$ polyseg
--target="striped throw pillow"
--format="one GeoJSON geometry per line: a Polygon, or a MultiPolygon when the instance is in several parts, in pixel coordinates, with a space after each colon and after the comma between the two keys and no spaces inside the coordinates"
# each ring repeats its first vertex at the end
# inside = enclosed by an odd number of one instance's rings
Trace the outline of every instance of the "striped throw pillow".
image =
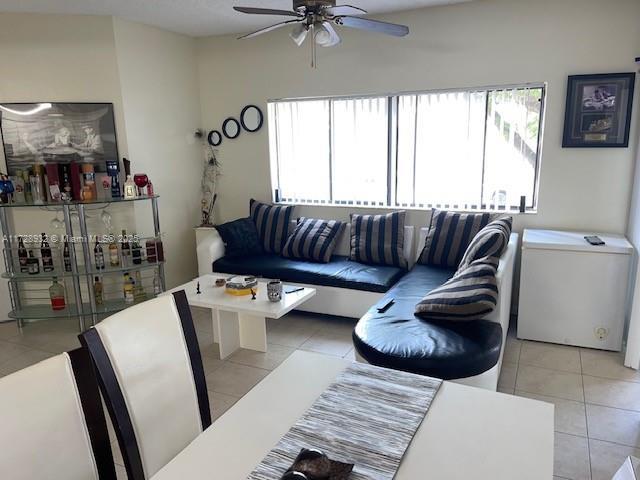
{"type": "Polygon", "coordinates": [[[345,226],[343,222],[333,220],[329,221],[301,217],[293,233],[288,239],[282,251],[282,257],[291,258],[302,259],[325,263],[329,262],[337,243],[337,241],[345,226]]]}
{"type": "Polygon", "coordinates": [[[250,216],[256,224],[260,240],[266,253],[271,253],[280,254],[287,239],[290,220],[293,212],[294,206],[277,206],[265,204],[251,198],[250,203],[250,216]]]}
{"type": "Polygon", "coordinates": [[[383,215],[365,215],[351,214],[350,259],[359,263],[389,265],[403,268],[407,268],[407,262],[403,252],[404,238],[405,211],[401,211],[383,215]]]}
{"type": "Polygon", "coordinates": [[[494,257],[499,259],[507,248],[512,229],[512,217],[506,216],[497,219],[491,222],[480,231],[473,239],[469,245],[458,268],[462,270],[474,261],[486,257],[494,257]]]}
{"type": "Polygon", "coordinates": [[[433,209],[431,222],[424,247],[418,261],[421,264],[445,267],[458,267],[469,244],[478,232],[489,223],[491,216],[487,213],[458,213],[433,209]]]}
{"type": "Polygon", "coordinates": [[[465,270],[459,272],[452,278],[439,287],[428,293],[416,306],[415,312],[416,316],[429,320],[447,320],[462,321],[479,319],[484,317],[495,310],[497,304],[498,290],[496,276],[498,261],[494,256],[473,261],[465,270]]]}

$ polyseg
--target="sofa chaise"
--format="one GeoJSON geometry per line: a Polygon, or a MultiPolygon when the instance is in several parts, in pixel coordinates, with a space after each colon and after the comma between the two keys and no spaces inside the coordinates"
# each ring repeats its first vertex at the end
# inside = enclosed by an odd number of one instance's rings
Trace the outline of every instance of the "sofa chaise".
{"type": "MultiPolygon", "coordinates": [[[[392,288],[358,322],[352,336],[358,360],[381,366],[455,381],[461,383],[496,390],[510,318],[511,294],[518,235],[512,232],[506,252],[501,257],[496,278],[499,292],[497,308],[484,319],[461,322],[425,320],[418,318],[414,313],[416,305],[428,291],[438,287],[454,275],[456,270],[417,264],[392,288]],[[381,313],[377,309],[393,298],[394,302],[391,308],[381,313]]],[[[427,229],[422,229],[418,246],[423,244],[427,229]]]]}

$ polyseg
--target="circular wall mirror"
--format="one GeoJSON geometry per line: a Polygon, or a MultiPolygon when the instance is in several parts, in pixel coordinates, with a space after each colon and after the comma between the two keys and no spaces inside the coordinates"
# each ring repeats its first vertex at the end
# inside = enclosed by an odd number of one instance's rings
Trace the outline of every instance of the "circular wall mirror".
{"type": "Polygon", "coordinates": [[[222,136],[220,132],[216,130],[213,130],[209,132],[208,137],[208,143],[212,146],[216,147],[220,145],[221,144],[223,140],[222,136]]]}
{"type": "Polygon", "coordinates": [[[238,121],[232,117],[228,117],[224,122],[222,127],[222,131],[225,137],[231,139],[235,139],[240,135],[241,131],[241,127],[238,121]]]}
{"type": "Polygon", "coordinates": [[[254,105],[248,105],[243,108],[240,117],[240,121],[243,129],[249,132],[256,132],[261,129],[264,120],[262,111],[258,106],[254,105]]]}

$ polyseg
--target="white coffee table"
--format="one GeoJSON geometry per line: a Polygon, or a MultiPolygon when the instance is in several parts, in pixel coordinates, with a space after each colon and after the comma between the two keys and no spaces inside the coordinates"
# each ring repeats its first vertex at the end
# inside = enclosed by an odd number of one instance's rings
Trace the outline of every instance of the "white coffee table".
{"type": "Polygon", "coordinates": [[[267,352],[266,318],[279,318],[285,315],[315,295],[317,290],[310,288],[306,288],[293,293],[284,293],[300,288],[283,284],[283,299],[279,302],[270,302],[267,297],[267,280],[260,280],[256,300],[252,300],[251,296],[236,296],[226,293],[224,287],[215,287],[215,279],[220,278],[225,278],[229,275],[208,274],[165,292],[165,294],[181,290],[185,290],[188,302],[192,306],[210,309],[212,314],[214,341],[219,343],[220,358],[225,359],[240,347],[263,352],[267,352]],[[200,294],[196,293],[198,281],[200,285],[200,294]]]}

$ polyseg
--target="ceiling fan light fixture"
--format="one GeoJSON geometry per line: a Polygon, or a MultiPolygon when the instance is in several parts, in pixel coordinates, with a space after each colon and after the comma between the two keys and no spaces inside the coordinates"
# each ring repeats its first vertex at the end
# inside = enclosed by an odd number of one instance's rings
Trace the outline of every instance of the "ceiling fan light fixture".
{"type": "Polygon", "coordinates": [[[289,36],[297,45],[297,46],[301,46],[304,42],[308,33],[308,26],[304,23],[300,23],[293,28],[289,36]]]}
{"type": "Polygon", "coordinates": [[[399,37],[403,37],[409,34],[409,27],[397,24],[361,17],[367,10],[350,5],[336,5],[337,0],[292,0],[293,7],[292,11],[255,7],[245,7],[233,6],[234,10],[241,13],[257,15],[280,15],[289,19],[241,36],[239,39],[248,39],[288,26],[295,24],[289,35],[299,48],[305,41],[311,30],[311,41],[309,42],[312,54],[312,67],[316,67],[316,55],[317,47],[332,47],[341,43],[341,39],[333,25],[335,25],[399,37]]]}
{"type": "Polygon", "coordinates": [[[320,46],[325,47],[331,47],[336,45],[340,43],[341,39],[333,28],[329,23],[325,22],[317,22],[315,25],[315,43],[320,46]]]}

